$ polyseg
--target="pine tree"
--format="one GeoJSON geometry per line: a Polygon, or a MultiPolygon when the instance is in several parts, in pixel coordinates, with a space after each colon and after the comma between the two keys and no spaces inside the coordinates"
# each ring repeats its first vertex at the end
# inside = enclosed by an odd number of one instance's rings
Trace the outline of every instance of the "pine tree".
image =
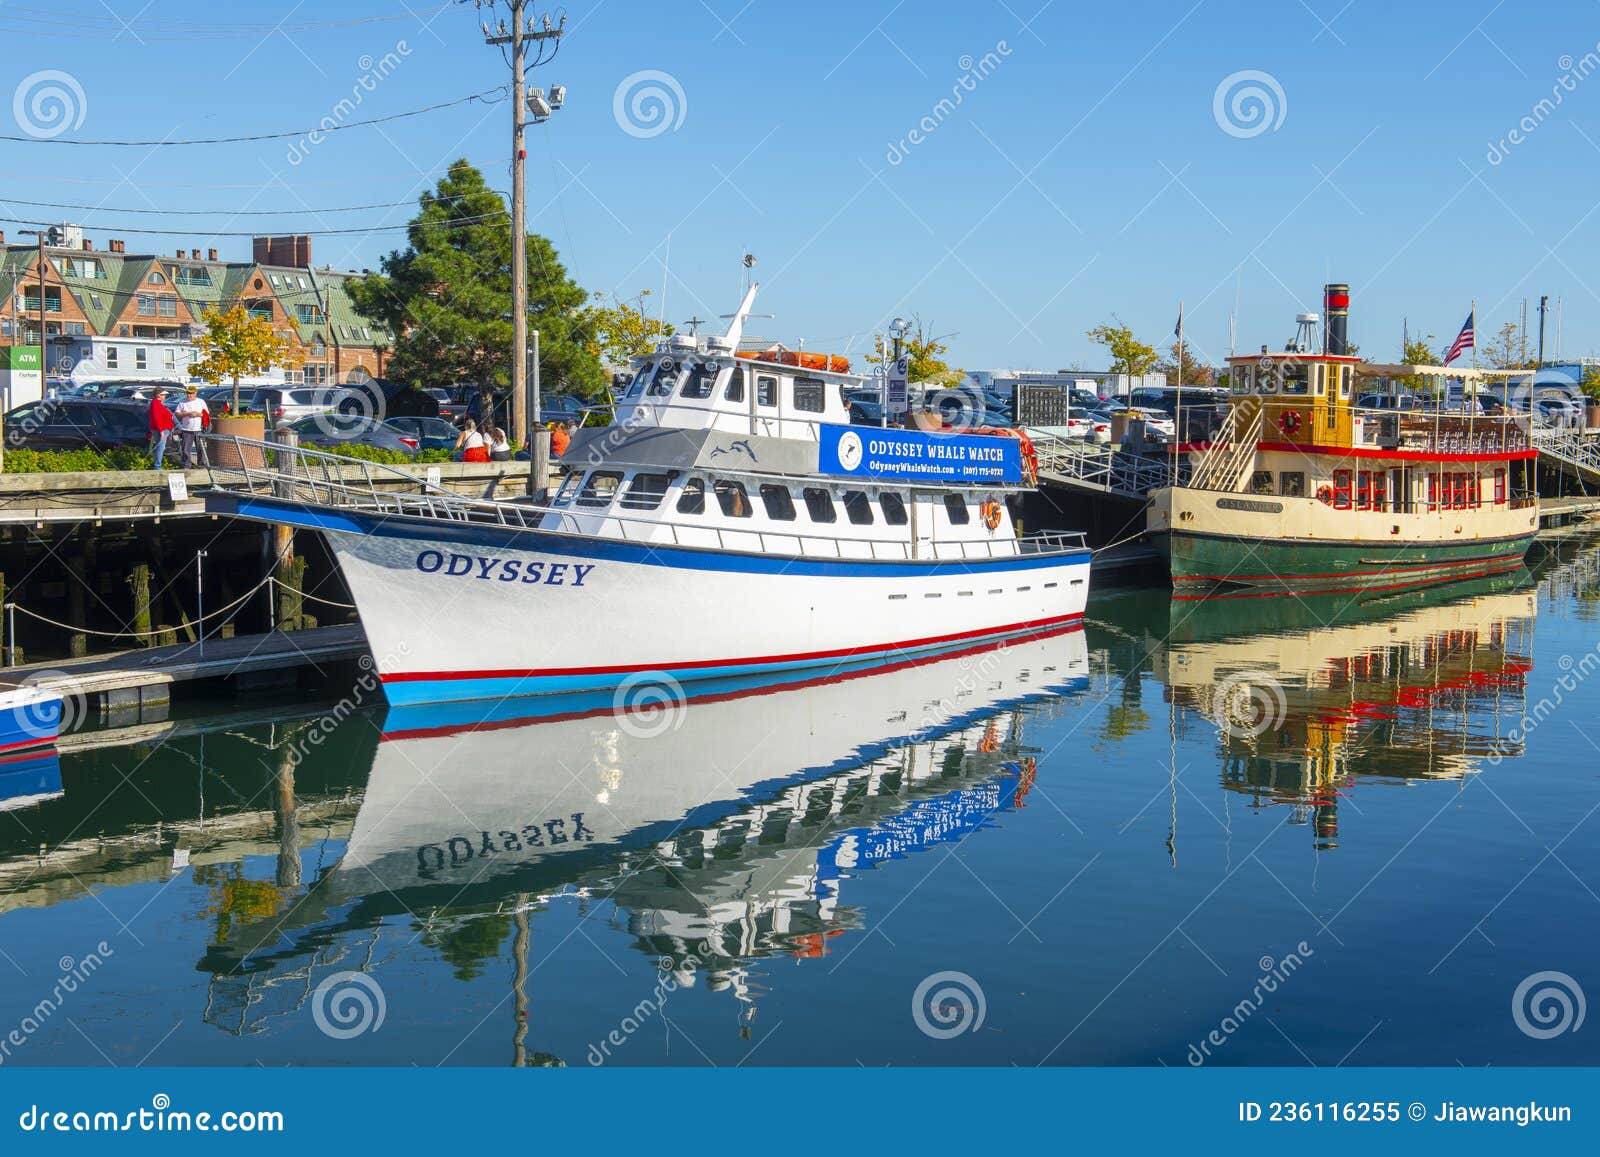
{"type": "MultiPolygon", "coordinates": [[[[351,281],[347,288],[358,311],[398,335],[384,369],[387,376],[410,383],[431,386],[470,382],[502,389],[511,381],[512,308],[509,215],[501,197],[488,187],[481,172],[464,160],[457,160],[432,191],[421,195],[419,211],[410,224],[407,249],[393,251],[382,260],[381,271],[351,281]]],[[[540,369],[544,385],[592,397],[605,385],[598,358],[584,337],[588,294],[573,281],[546,237],[528,234],[529,329],[540,332],[540,369]]]]}

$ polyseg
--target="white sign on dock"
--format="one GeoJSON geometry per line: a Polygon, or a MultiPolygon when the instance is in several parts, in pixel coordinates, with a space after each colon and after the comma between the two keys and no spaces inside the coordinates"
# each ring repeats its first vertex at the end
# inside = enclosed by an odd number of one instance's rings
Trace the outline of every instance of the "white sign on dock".
{"type": "Polygon", "coordinates": [[[174,503],[186,501],[189,497],[186,477],[183,473],[175,472],[167,474],[167,480],[169,496],[174,503]]]}
{"type": "Polygon", "coordinates": [[[437,465],[431,465],[426,468],[425,475],[426,481],[429,486],[438,487],[441,482],[441,468],[437,465]]]}

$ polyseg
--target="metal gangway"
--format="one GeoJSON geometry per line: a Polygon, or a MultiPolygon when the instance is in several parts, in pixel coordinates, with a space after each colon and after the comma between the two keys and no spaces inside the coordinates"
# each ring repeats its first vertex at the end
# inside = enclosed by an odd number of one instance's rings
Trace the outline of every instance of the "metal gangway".
{"type": "Polygon", "coordinates": [[[1600,483],[1600,440],[1589,438],[1579,428],[1562,426],[1535,426],[1532,432],[1532,442],[1539,452],[1539,464],[1548,464],[1583,483],[1600,483]]]}
{"type": "Polygon", "coordinates": [[[1087,490],[1140,502],[1147,500],[1151,491],[1174,484],[1174,470],[1170,460],[1126,452],[1116,448],[1061,437],[1030,428],[1027,432],[1033,442],[1038,459],[1038,480],[1041,485],[1055,485],[1087,490]]]}

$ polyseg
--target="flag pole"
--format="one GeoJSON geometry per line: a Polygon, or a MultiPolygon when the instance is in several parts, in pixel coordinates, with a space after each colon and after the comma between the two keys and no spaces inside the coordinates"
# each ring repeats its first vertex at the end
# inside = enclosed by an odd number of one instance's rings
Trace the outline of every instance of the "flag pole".
{"type": "Polygon", "coordinates": [[[1183,438],[1182,399],[1184,373],[1183,368],[1183,303],[1180,299],[1180,304],[1177,327],[1177,342],[1176,359],[1178,378],[1176,400],[1173,462],[1174,482],[1176,482],[1180,450],[1183,438]]]}

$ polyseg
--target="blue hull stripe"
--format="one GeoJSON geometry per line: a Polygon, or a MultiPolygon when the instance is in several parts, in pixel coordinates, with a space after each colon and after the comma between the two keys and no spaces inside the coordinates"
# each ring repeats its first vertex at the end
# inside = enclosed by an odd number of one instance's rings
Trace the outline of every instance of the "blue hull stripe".
{"type": "MultiPolygon", "coordinates": [[[[711,667],[668,667],[641,673],[599,672],[575,675],[519,676],[450,679],[384,680],[385,699],[395,707],[463,700],[502,699],[525,696],[569,694],[613,689],[626,681],[691,683],[708,680],[749,678],[781,672],[826,669],[841,671],[894,659],[933,658],[945,653],[973,650],[975,646],[1011,640],[1025,641],[1061,631],[1057,628],[1047,633],[1031,629],[964,638],[958,641],[915,648],[892,646],[858,652],[846,657],[835,656],[762,663],[732,663],[711,667]]],[[[1081,629],[1080,622],[1067,629],[1081,629]]]]}
{"type": "Polygon", "coordinates": [[[322,531],[409,541],[445,542],[465,547],[510,548],[568,557],[703,571],[831,577],[911,577],[963,573],[1022,572],[1090,563],[1089,549],[991,559],[902,560],[834,560],[636,543],[490,525],[450,522],[314,506],[228,492],[207,492],[207,512],[322,531]]]}

